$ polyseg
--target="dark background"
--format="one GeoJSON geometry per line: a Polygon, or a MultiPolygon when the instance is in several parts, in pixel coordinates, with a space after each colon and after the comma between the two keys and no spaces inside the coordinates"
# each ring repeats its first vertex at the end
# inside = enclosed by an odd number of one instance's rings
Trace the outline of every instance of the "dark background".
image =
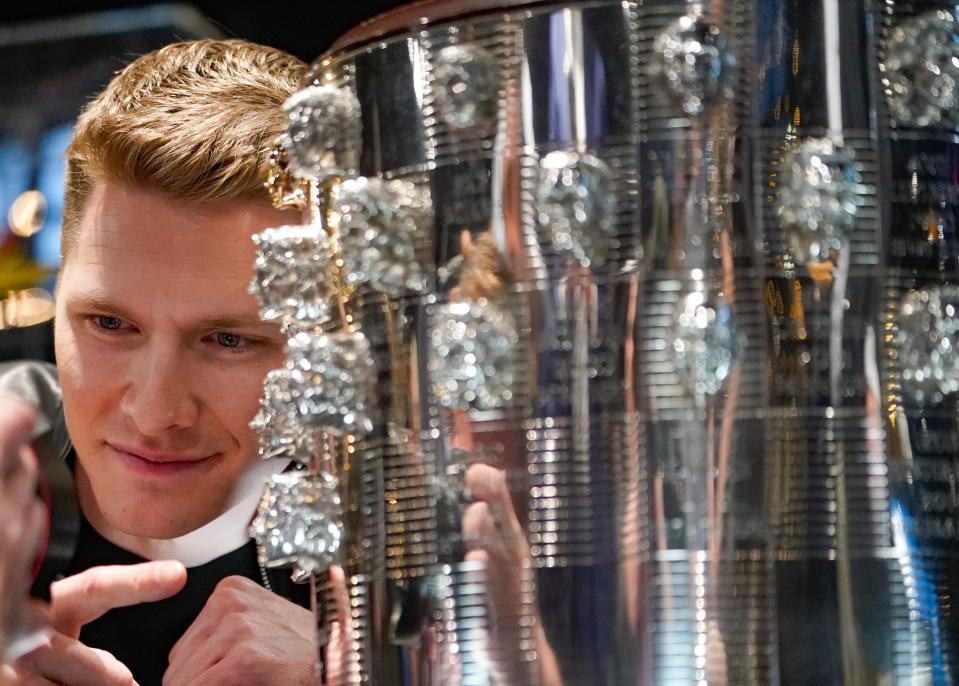
{"type": "MultiPolygon", "coordinates": [[[[394,0],[316,0],[312,2],[286,2],[282,0],[234,0],[229,2],[212,0],[187,2],[204,14],[228,36],[239,37],[281,48],[305,60],[312,60],[318,56],[340,35],[361,21],[404,3],[394,0]]],[[[69,2],[4,0],[0,9],[0,24],[65,17],[99,10],[144,7],[151,3],[119,0],[76,0],[69,2]]]]}

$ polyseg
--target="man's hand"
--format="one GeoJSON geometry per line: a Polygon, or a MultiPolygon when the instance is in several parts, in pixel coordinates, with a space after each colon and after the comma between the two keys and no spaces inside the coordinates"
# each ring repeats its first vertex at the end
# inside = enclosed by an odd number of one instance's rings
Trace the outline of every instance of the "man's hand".
{"type": "Polygon", "coordinates": [[[28,609],[27,603],[30,581],[30,569],[36,555],[46,518],[42,503],[36,496],[36,464],[26,446],[35,420],[34,412],[28,404],[14,398],[0,397],[0,663],[3,659],[8,642],[16,639],[26,624],[28,609]]]}
{"type": "Polygon", "coordinates": [[[162,600],[180,592],[186,581],[186,570],[180,562],[159,561],[135,565],[96,567],[54,583],[51,587],[50,623],[54,632],[48,643],[17,661],[13,666],[15,674],[14,684],[25,686],[130,686],[136,683],[128,669],[107,652],[87,647],[77,640],[82,627],[115,608],[162,600]]]}
{"type": "Polygon", "coordinates": [[[198,617],[170,652],[168,669],[163,678],[164,686],[309,686],[318,685],[316,631],[312,613],[278,596],[243,577],[231,576],[220,582],[198,617]]]}

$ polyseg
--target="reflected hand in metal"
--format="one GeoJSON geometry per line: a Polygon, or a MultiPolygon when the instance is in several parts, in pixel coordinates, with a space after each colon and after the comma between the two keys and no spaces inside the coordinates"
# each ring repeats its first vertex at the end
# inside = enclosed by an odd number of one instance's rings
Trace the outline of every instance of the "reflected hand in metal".
{"type": "MultiPolygon", "coordinates": [[[[483,563],[488,587],[496,590],[488,594],[490,634],[491,651],[497,654],[508,654],[531,640],[536,651],[528,653],[530,660],[536,659],[537,683],[547,686],[561,686],[563,682],[555,656],[543,630],[541,619],[533,609],[534,582],[531,556],[524,530],[514,509],[504,470],[478,462],[467,469],[464,482],[469,495],[474,501],[465,511],[462,522],[462,533],[467,549],[465,561],[483,563]]],[[[509,683],[509,675],[504,678],[509,683]]]]}

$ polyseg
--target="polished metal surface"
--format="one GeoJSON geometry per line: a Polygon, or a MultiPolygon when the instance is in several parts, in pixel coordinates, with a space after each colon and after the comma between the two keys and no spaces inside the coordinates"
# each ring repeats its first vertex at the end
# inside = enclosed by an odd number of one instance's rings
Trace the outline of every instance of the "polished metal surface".
{"type": "Polygon", "coordinates": [[[362,122],[357,174],[406,181],[431,199],[431,224],[408,240],[426,288],[388,294],[360,283],[342,307],[370,343],[377,385],[367,410],[373,431],[353,437],[339,466],[356,681],[381,686],[442,684],[845,685],[959,683],[959,495],[958,327],[953,325],[959,303],[959,147],[948,77],[959,60],[954,3],[898,0],[747,0],[614,2],[599,0],[491,8],[467,18],[424,21],[379,41],[344,46],[314,64],[315,85],[344,89],[356,97],[362,122]],[[923,61],[909,58],[905,44],[928,27],[923,61]]]}

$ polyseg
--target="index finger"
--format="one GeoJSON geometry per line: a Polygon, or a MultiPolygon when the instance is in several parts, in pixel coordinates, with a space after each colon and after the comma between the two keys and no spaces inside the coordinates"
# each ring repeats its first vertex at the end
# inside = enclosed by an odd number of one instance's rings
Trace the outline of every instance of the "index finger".
{"type": "Polygon", "coordinates": [[[100,617],[111,609],[162,600],[177,594],[186,583],[186,570],[181,563],[174,561],[157,561],[131,565],[105,566],[95,567],[52,584],[51,588],[52,608],[52,624],[57,631],[74,638],[78,637],[82,626],[100,617]]]}
{"type": "Polygon", "coordinates": [[[510,549],[521,543],[525,546],[525,533],[516,513],[509,490],[506,471],[487,464],[475,463],[468,468],[465,476],[464,483],[469,493],[477,503],[484,503],[489,507],[489,511],[499,528],[499,532],[510,549]]]}
{"type": "Polygon", "coordinates": [[[497,500],[511,507],[511,500],[506,478],[505,470],[483,463],[474,463],[468,467],[464,479],[464,484],[472,498],[478,501],[492,501],[497,500]]]}

